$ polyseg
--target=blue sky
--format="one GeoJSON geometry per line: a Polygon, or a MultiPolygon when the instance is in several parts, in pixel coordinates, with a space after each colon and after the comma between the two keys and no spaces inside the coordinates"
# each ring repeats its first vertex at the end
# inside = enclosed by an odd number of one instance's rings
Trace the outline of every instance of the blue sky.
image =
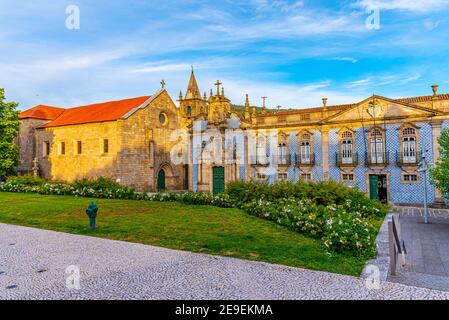
{"type": "Polygon", "coordinates": [[[200,90],[208,92],[218,78],[223,82],[227,96],[235,103],[244,103],[245,93],[249,93],[252,104],[261,105],[261,96],[268,96],[267,105],[294,108],[321,106],[321,97],[328,97],[329,104],[350,103],[360,100],[374,93],[394,98],[399,97],[431,94],[430,84],[440,84],[440,92],[449,92],[449,0],[348,0],[336,1],[314,0],[292,1],[282,0],[214,1],[182,0],[178,1],[58,0],[0,0],[0,86],[5,88],[8,99],[19,102],[21,110],[37,104],[45,104],[65,107],[150,94],[159,88],[161,79],[167,81],[167,88],[174,99],[186,89],[191,65],[195,68],[200,90]],[[80,10],[80,30],[66,29],[67,5],[77,5],[80,10]],[[368,29],[365,22],[374,7],[380,11],[380,30],[368,29]]]}

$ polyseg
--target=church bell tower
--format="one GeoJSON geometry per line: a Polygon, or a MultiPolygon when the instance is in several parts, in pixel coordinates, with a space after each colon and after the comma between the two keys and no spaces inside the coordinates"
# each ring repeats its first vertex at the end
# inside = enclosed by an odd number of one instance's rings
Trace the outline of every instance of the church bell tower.
{"type": "Polygon", "coordinates": [[[202,115],[207,115],[207,104],[206,97],[202,98],[195,76],[194,71],[192,66],[191,74],[190,78],[185,96],[184,98],[181,91],[180,94],[179,100],[180,104],[180,109],[182,117],[189,119],[194,119],[202,115]]]}

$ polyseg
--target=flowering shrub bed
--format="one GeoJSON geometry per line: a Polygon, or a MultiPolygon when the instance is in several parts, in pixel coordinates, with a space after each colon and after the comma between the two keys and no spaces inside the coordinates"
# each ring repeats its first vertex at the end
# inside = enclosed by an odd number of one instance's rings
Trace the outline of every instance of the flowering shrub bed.
{"type": "Polygon", "coordinates": [[[327,205],[329,206],[318,205],[311,200],[297,200],[293,198],[289,198],[276,202],[272,202],[261,199],[244,204],[242,208],[250,214],[273,221],[299,232],[322,240],[324,245],[330,250],[341,253],[347,253],[353,255],[369,257],[375,254],[375,245],[374,243],[378,229],[372,223],[374,219],[382,214],[381,211],[376,212],[377,216],[372,216],[368,217],[352,208],[353,204],[351,200],[347,200],[344,205],[327,205]]]}
{"type": "Polygon", "coordinates": [[[161,193],[153,194],[138,192],[131,188],[123,187],[116,183],[107,179],[101,178],[94,180],[82,180],[73,184],[55,183],[49,183],[38,178],[22,177],[12,177],[0,186],[0,191],[11,192],[37,193],[47,195],[69,195],[80,197],[158,201],[175,201],[187,204],[206,205],[229,208],[236,207],[244,210],[249,214],[272,221],[306,235],[322,240],[324,246],[330,251],[357,256],[369,257],[375,254],[375,241],[377,230],[374,223],[382,220],[388,208],[378,202],[370,199],[362,192],[331,181],[316,183],[284,183],[269,185],[264,183],[246,182],[235,182],[227,185],[226,192],[218,195],[213,195],[209,193],[161,193]]]}
{"type": "Polygon", "coordinates": [[[178,201],[186,204],[211,205],[221,207],[235,207],[235,203],[230,198],[228,194],[213,195],[209,193],[195,193],[191,192],[181,193],[157,193],[153,194],[142,192],[138,192],[131,188],[124,187],[114,182],[104,178],[100,178],[95,180],[89,180],[85,179],[78,181],[73,184],[59,183],[50,183],[38,178],[25,176],[19,177],[11,177],[4,183],[0,183],[0,191],[7,192],[36,193],[46,195],[69,195],[79,197],[119,199],[158,201],[178,201]]]}

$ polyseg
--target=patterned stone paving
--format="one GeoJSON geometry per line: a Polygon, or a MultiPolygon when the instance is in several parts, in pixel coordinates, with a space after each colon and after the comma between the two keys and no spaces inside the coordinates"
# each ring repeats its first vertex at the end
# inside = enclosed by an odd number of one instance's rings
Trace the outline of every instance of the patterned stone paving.
{"type": "MultiPolygon", "coordinates": [[[[416,207],[412,207],[398,206],[397,209],[401,216],[408,217],[424,217],[424,208],[416,207]]],[[[429,218],[449,219],[449,209],[444,209],[428,208],[429,218]]]]}
{"type": "Polygon", "coordinates": [[[401,222],[402,234],[407,251],[405,268],[399,272],[397,276],[389,276],[387,280],[404,284],[449,291],[449,209],[429,209],[429,224],[423,224],[424,208],[402,207],[398,209],[401,216],[401,222]]]}
{"type": "Polygon", "coordinates": [[[382,281],[378,290],[368,290],[363,279],[324,272],[320,272],[265,263],[179,251],[139,244],[75,235],[24,227],[0,224],[0,298],[5,299],[449,299],[449,293],[382,281]],[[80,271],[80,289],[67,289],[66,284],[66,268],[71,265],[78,266],[80,271]]]}

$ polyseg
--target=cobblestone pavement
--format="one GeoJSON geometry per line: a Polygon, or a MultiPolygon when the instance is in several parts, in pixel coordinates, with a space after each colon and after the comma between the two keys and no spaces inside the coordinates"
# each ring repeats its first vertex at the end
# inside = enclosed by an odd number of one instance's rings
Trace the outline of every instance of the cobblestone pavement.
{"type": "Polygon", "coordinates": [[[0,224],[0,298],[5,299],[449,299],[449,293],[388,282],[381,283],[379,290],[367,290],[364,280],[359,278],[251,261],[192,253],[144,245],[42,230],[24,227],[0,224]],[[66,288],[66,268],[71,265],[78,266],[81,274],[79,290],[66,288]]]}
{"type": "Polygon", "coordinates": [[[402,235],[407,251],[405,268],[399,272],[397,276],[389,276],[387,280],[404,284],[449,291],[449,210],[445,209],[432,209],[429,213],[429,224],[423,224],[423,208],[403,208],[400,219],[401,223],[402,235]]]}

